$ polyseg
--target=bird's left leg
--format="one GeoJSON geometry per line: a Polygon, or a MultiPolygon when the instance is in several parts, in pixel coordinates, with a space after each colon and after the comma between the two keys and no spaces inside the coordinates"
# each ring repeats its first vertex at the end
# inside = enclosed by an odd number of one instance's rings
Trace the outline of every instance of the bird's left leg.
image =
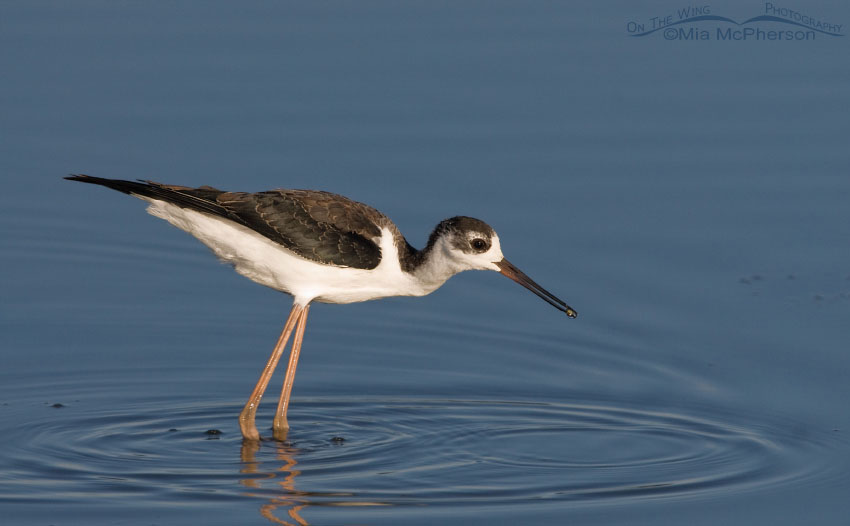
{"type": "Polygon", "coordinates": [[[306,326],[309,304],[303,308],[298,319],[296,330],[291,350],[287,369],[279,402],[273,424],[273,433],[275,438],[279,440],[285,440],[289,426],[287,420],[287,412],[301,347],[306,326]]]}

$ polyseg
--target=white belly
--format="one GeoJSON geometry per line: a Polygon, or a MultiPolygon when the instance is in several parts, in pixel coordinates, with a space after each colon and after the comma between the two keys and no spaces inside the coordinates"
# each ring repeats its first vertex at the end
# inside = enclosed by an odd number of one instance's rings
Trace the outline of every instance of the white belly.
{"type": "Polygon", "coordinates": [[[408,295],[417,296],[429,293],[433,288],[425,289],[409,274],[402,271],[398,263],[398,256],[392,234],[383,228],[380,243],[382,257],[379,266],[371,270],[320,264],[303,258],[248,228],[230,221],[176,206],[160,200],[145,198],[150,204],[148,212],[193,235],[206,245],[223,261],[233,265],[238,273],[258,283],[293,295],[297,303],[304,305],[312,301],[331,303],[350,303],[390,296],[408,295]]]}

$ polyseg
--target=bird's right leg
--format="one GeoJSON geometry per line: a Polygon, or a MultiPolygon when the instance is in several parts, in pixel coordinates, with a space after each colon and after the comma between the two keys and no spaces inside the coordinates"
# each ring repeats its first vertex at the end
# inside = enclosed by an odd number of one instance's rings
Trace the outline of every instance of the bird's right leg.
{"type": "Polygon", "coordinates": [[[255,441],[259,440],[259,434],[255,424],[255,415],[261,399],[266,389],[296,323],[299,319],[304,308],[298,304],[294,304],[287,319],[286,323],[277,343],[248,401],[241,412],[239,418],[239,424],[244,439],[255,441]]]}

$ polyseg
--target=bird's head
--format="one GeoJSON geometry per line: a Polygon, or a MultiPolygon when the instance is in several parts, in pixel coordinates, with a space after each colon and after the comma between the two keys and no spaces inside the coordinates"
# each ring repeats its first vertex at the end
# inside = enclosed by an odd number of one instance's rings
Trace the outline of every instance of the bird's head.
{"type": "Polygon", "coordinates": [[[499,272],[525,287],[571,318],[575,318],[578,313],[562,301],[544,289],[507,260],[503,256],[498,235],[486,222],[470,217],[458,216],[441,221],[431,235],[429,242],[433,250],[438,252],[443,260],[452,267],[453,272],[460,272],[466,270],[491,270],[499,272]]]}
{"type": "Polygon", "coordinates": [[[430,243],[453,268],[457,272],[468,270],[499,270],[495,263],[504,259],[502,254],[498,237],[493,229],[482,221],[469,217],[459,216],[447,219],[439,223],[432,234],[430,243]]]}

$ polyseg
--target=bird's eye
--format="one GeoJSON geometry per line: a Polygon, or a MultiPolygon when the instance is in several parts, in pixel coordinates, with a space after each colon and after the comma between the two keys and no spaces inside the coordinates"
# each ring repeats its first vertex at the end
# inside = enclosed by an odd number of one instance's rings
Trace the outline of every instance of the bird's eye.
{"type": "Polygon", "coordinates": [[[471,241],[471,247],[478,251],[483,251],[487,248],[487,244],[486,241],[480,238],[476,238],[471,241]]]}

